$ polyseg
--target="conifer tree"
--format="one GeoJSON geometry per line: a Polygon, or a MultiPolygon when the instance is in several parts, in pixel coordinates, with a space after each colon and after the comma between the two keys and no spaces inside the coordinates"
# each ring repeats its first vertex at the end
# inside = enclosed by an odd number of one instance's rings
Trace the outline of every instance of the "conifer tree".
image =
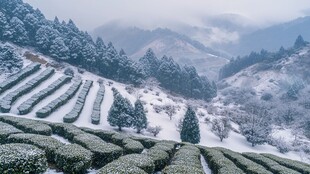
{"type": "Polygon", "coordinates": [[[142,129],[146,129],[147,127],[147,119],[146,115],[144,111],[143,105],[141,101],[141,100],[138,99],[135,103],[135,108],[133,118],[133,126],[137,131],[137,133],[140,133],[142,129]]]}
{"type": "Polygon", "coordinates": [[[195,144],[200,142],[200,132],[198,120],[195,113],[193,109],[189,106],[186,113],[184,117],[182,128],[180,133],[181,139],[184,142],[189,142],[195,144]]]}
{"type": "Polygon", "coordinates": [[[109,111],[108,117],[108,121],[111,126],[117,126],[119,131],[122,131],[122,128],[125,127],[131,127],[132,123],[133,108],[127,98],[126,100],[121,94],[116,94],[115,97],[114,101],[109,111]]]}

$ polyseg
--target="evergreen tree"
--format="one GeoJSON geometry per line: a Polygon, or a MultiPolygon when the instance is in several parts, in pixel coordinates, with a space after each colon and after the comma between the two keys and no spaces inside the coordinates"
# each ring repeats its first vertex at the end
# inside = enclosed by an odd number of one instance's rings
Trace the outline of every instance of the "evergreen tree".
{"type": "Polygon", "coordinates": [[[6,27],[6,29],[4,33],[4,37],[9,40],[15,43],[25,45],[29,42],[28,34],[25,28],[24,24],[21,20],[16,17],[13,17],[10,21],[6,27]]]}
{"type": "Polygon", "coordinates": [[[35,38],[37,47],[44,53],[48,53],[50,49],[51,44],[52,46],[52,41],[58,37],[60,35],[57,30],[54,29],[50,26],[44,26],[46,25],[42,26],[37,30],[35,38]]]}
{"type": "Polygon", "coordinates": [[[198,120],[194,111],[191,107],[188,107],[186,114],[185,114],[182,126],[181,133],[180,131],[181,140],[184,142],[189,142],[195,144],[200,142],[200,133],[199,124],[198,120]]]}
{"type": "Polygon", "coordinates": [[[5,15],[5,14],[0,11],[0,38],[1,40],[3,38],[3,34],[5,30],[5,26],[8,24],[7,19],[5,15]]]}
{"type": "Polygon", "coordinates": [[[304,40],[302,36],[300,35],[299,35],[296,40],[294,44],[294,48],[301,48],[307,45],[308,43],[305,41],[304,40]]]}
{"type": "Polygon", "coordinates": [[[132,122],[133,108],[128,100],[126,99],[118,93],[119,94],[116,94],[112,105],[109,111],[108,117],[108,121],[111,126],[117,126],[119,130],[120,131],[121,131],[123,127],[130,127],[132,126],[132,122]]]}
{"type": "Polygon", "coordinates": [[[151,48],[149,48],[143,57],[139,59],[139,62],[142,66],[144,73],[147,77],[155,77],[157,72],[158,66],[159,68],[159,63],[160,63],[158,59],[151,48]]]}
{"type": "Polygon", "coordinates": [[[135,103],[135,108],[133,118],[133,126],[137,131],[137,133],[140,133],[142,129],[146,129],[147,127],[147,119],[144,109],[143,105],[140,99],[138,99],[135,103]]]}
{"type": "Polygon", "coordinates": [[[63,38],[59,37],[56,38],[56,39],[52,41],[52,44],[50,48],[50,52],[51,56],[52,56],[57,59],[64,60],[70,59],[69,58],[69,49],[65,44],[63,40],[63,38]]]}

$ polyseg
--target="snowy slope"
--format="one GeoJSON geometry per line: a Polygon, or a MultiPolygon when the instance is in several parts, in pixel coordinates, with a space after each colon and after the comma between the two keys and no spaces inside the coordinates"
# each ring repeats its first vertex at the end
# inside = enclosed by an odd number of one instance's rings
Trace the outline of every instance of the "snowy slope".
{"type": "MultiPolygon", "coordinates": [[[[76,75],[80,76],[84,80],[93,80],[94,82],[86,99],[86,103],[80,116],[74,124],[78,126],[87,127],[95,129],[116,130],[116,128],[110,126],[107,121],[107,115],[113,101],[112,87],[116,87],[122,95],[130,100],[133,105],[138,96],[141,96],[141,100],[145,102],[144,106],[147,111],[147,117],[150,125],[155,126],[161,126],[162,130],[156,138],[161,139],[180,141],[179,133],[176,126],[180,118],[184,116],[187,104],[191,104],[195,106],[199,112],[203,112],[204,116],[199,116],[201,140],[200,144],[211,147],[219,146],[240,152],[249,152],[270,153],[287,158],[304,161],[301,155],[295,152],[290,152],[286,154],[279,153],[275,147],[268,145],[264,145],[253,147],[247,142],[243,136],[235,132],[231,132],[229,138],[221,142],[211,131],[211,125],[206,123],[204,121],[207,116],[210,120],[216,116],[209,114],[205,108],[206,103],[199,101],[186,101],[185,99],[178,97],[172,97],[163,90],[155,86],[147,86],[144,88],[134,88],[134,92],[130,94],[126,91],[126,85],[86,72],[82,74],[78,73],[77,68],[73,67],[76,75]],[[101,108],[101,120],[99,125],[93,125],[91,122],[91,113],[93,105],[99,86],[98,79],[104,79],[105,90],[106,90],[101,108]],[[153,110],[153,105],[164,105],[169,104],[176,106],[177,110],[171,121],[168,116],[164,111],[157,113],[153,110]],[[160,95],[156,95],[157,91],[160,95]],[[109,85],[111,81],[113,84],[109,85]]],[[[10,114],[13,116],[17,116],[17,107],[24,101],[36,93],[45,88],[55,80],[63,75],[63,69],[60,69],[49,79],[45,81],[39,86],[20,98],[14,103],[10,114]]],[[[62,122],[63,116],[69,112],[73,107],[77,99],[77,95],[75,95],[68,103],[61,107],[43,120],[54,122],[62,122]]],[[[36,119],[35,112],[53,100],[57,98],[67,90],[72,83],[63,86],[52,95],[46,98],[34,107],[31,113],[21,116],[27,118],[36,119]]],[[[10,91],[11,91],[26,83],[27,81],[36,76],[39,72],[37,72],[24,80],[10,90],[0,95],[0,99],[10,91]]],[[[155,138],[150,134],[144,131],[141,135],[136,134],[134,129],[129,128],[125,128],[123,132],[132,134],[155,138]]],[[[39,55],[46,60],[51,61],[51,58],[39,55]]],[[[42,64],[40,72],[45,69],[42,64]]],[[[20,49],[21,52],[24,52],[28,49],[20,49]]],[[[67,64],[63,67],[70,67],[67,64]]],[[[28,60],[24,63],[29,64],[28,60]]]]}

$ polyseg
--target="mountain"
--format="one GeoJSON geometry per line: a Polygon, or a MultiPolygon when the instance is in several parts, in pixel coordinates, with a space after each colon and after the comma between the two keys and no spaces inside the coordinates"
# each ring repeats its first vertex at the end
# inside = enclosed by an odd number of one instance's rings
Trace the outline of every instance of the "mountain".
{"type": "MultiPolygon", "coordinates": [[[[132,84],[136,86],[141,85],[150,78],[156,78],[161,85],[170,80],[177,82],[169,85],[165,85],[171,92],[179,94],[189,94],[185,97],[193,98],[193,93],[187,91],[195,91],[195,96],[201,99],[208,100],[212,97],[216,96],[216,86],[205,77],[198,75],[195,68],[187,68],[176,63],[171,59],[161,59],[157,64],[163,67],[167,64],[172,63],[176,66],[178,71],[174,71],[168,67],[162,68],[151,77],[147,76],[143,73],[149,70],[142,64],[129,58],[123,50],[117,51],[111,42],[106,45],[100,37],[95,40],[86,32],[82,31],[76,26],[72,20],[60,22],[57,17],[52,21],[46,19],[39,9],[34,9],[29,4],[25,3],[21,0],[14,0],[10,1],[0,0],[0,40],[4,42],[11,42],[20,46],[28,46],[54,58],[56,61],[69,63],[72,65],[80,67],[97,74],[120,82],[132,84]],[[190,77],[197,80],[196,86],[190,85],[182,85],[184,81],[190,80],[190,77]],[[156,74],[164,73],[167,77],[163,78],[156,74]],[[182,79],[180,77],[187,77],[182,79]]],[[[3,59],[15,59],[14,55],[10,54],[2,54],[8,57],[3,59]]],[[[6,68],[12,68],[12,66],[6,66],[6,68]]]]}
{"type": "Polygon", "coordinates": [[[198,41],[193,40],[186,36],[173,31],[169,29],[158,28],[154,30],[145,30],[135,27],[129,27],[123,26],[118,22],[111,22],[100,27],[94,30],[93,36],[97,37],[98,36],[102,37],[106,41],[112,41],[117,49],[123,48],[126,52],[132,59],[137,60],[142,57],[147,50],[151,48],[158,57],[163,57],[164,55],[171,56],[179,63],[185,65],[191,65],[197,68],[198,73],[203,75],[207,75],[211,79],[216,79],[219,68],[227,62],[227,59],[223,58],[223,54],[206,47],[198,41]]]}
{"type": "Polygon", "coordinates": [[[243,35],[237,43],[233,44],[229,44],[221,48],[234,55],[244,55],[248,54],[252,51],[259,51],[263,49],[270,51],[276,51],[282,46],[286,48],[290,46],[298,35],[302,35],[306,40],[310,40],[310,31],[306,29],[310,27],[310,16],[306,16],[293,20],[289,22],[283,23],[265,28],[243,35]]]}
{"type": "Polygon", "coordinates": [[[257,130],[268,128],[270,132],[271,139],[269,143],[276,145],[280,149],[307,149],[310,145],[310,126],[309,111],[310,101],[308,97],[310,90],[310,76],[309,72],[310,64],[310,46],[308,42],[303,41],[302,37],[298,37],[294,46],[287,49],[282,48],[279,52],[270,52],[264,51],[260,53],[252,53],[248,56],[236,59],[223,67],[222,72],[227,74],[217,83],[218,87],[218,96],[209,107],[214,108],[214,115],[227,115],[234,120],[239,123],[242,132],[243,127],[247,131],[247,119],[259,118],[260,122],[266,122],[257,130]]]}

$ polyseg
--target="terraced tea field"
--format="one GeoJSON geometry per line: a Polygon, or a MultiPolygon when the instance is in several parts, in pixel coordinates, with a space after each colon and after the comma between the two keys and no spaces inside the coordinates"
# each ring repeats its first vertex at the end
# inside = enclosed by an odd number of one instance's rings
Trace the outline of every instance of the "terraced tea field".
{"type": "Polygon", "coordinates": [[[202,174],[210,171],[202,166],[209,166],[213,174],[241,174],[245,173],[258,174],[310,174],[310,165],[300,162],[278,157],[270,154],[243,153],[239,153],[223,148],[211,148],[180,142],[150,139],[121,134],[117,132],[78,127],[67,123],[55,123],[2,115],[0,118],[0,173],[42,173],[51,168],[68,173],[87,173],[89,170],[99,174],[118,174],[122,173],[131,174],[152,174],[156,172],[160,172],[164,174],[202,174]],[[207,164],[203,163],[207,160],[207,164]]]}

